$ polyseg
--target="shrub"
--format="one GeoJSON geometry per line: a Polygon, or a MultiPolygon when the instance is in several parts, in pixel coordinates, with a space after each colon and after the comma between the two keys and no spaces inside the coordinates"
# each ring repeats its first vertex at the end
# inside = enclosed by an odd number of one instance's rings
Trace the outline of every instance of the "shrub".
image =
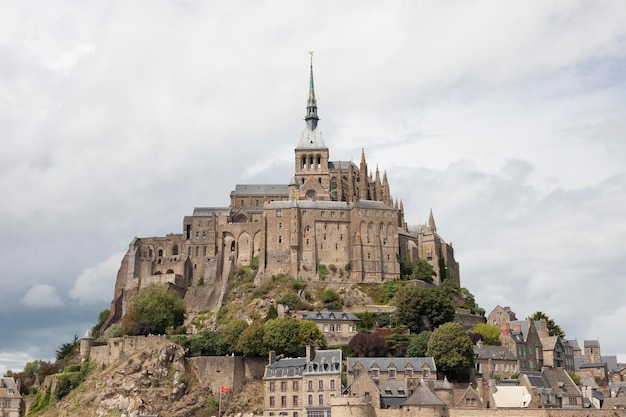
{"type": "Polygon", "coordinates": [[[77,372],[80,371],[81,367],[81,365],[79,364],[72,364],[67,366],[66,366],[64,370],[65,373],[77,372]]]}
{"type": "Polygon", "coordinates": [[[344,266],[344,270],[347,272],[350,272],[351,270],[351,264],[350,262],[348,263],[344,266]]]}
{"type": "Polygon", "coordinates": [[[317,267],[317,273],[320,279],[321,280],[325,280],[326,278],[329,274],[328,268],[323,264],[318,264],[317,267]]]}
{"type": "Polygon", "coordinates": [[[203,276],[199,278],[198,281],[197,285],[199,286],[203,286],[204,284],[204,278],[203,276]]]}
{"type": "Polygon", "coordinates": [[[334,275],[337,271],[337,269],[336,265],[332,264],[331,263],[328,267],[328,268],[334,275]]]}
{"type": "Polygon", "coordinates": [[[292,310],[299,310],[304,309],[304,304],[302,300],[297,295],[293,294],[281,294],[276,300],[277,304],[282,304],[288,306],[292,310]]]}

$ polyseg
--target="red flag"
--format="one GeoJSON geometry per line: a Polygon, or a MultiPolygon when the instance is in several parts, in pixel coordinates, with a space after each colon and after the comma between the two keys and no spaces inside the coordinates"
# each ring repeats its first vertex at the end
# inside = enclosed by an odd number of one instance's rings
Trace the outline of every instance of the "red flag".
{"type": "Polygon", "coordinates": [[[230,392],[230,388],[226,386],[221,386],[221,392],[224,393],[228,393],[230,392]]]}

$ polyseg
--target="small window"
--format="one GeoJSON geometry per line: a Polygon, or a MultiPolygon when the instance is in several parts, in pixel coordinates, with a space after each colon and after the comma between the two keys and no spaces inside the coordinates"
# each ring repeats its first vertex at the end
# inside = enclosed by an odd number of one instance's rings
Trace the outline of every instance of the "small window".
{"type": "Polygon", "coordinates": [[[391,379],[395,379],[396,377],[396,370],[394,369],[389,369],[388,372],[388,377],[391,379]]]}
{"type": "Polygon", "coordinates": [[[329,383],[330,383],[330,389],[333,390],[335,389],[335,380],[333,379],[331,379],[329,383]]]}
{"type": "Polygon", "coordinates": [[[306,217],[307,215],[307,214],[306,210],[302,210],[302,217],[306,217]]]}
{"type": "Polygon", "coordinates": [[[369,216],[369,210],[365,210],[365,215],[366,217],[369,216]]]}
{"type": "Polygon", "coordinates": [[[322,216],[320,217],[326,217],[326,212],[325,211],[321,211],[320,215],[322,216]]]}
{"type": "Polygon", "coordinates": [[[345,216],[345,213],[344,212],[340,212],[340,217],[342,220],[345,216]]]}
{"type": "Polygon", "coordinates": [[[335,211],[331,211],[331,218],[334,218],[336,215],[335,211]]]}
{"type": "Polygon", "coordinates": [[[279,223],[278,225],[278,229],[281,230],[282,230],[282,223],[279,223]]]}
{"type": "Polygon", "coordinates": [[[319,380],[318,382],[318,386],[319,390],[323,390],[324,388],[324,382],[323,380],[319,380]]]}
{"type": "Polygon", "coordinates": [[[277,209],[276,212],[276,217],[282,217],[282,211],[281,209],[277,209]]]}
{"type": "Polygon", "coordinates": [[[281,244],[282,242],[282,236],[278,236],[278,243],[281,244]]]}

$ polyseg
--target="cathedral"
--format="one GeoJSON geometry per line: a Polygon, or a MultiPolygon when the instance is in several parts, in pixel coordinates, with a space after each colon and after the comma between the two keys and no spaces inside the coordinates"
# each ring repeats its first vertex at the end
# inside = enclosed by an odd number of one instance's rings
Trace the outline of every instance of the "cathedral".
{"type": "Polygon", "coordinates": [[[236,269],[243,266],[253,266],[257,285],[276,274],[283,274],[305,281],[324,279],[328,281],[349,283],[379,283],[400,278],[400,259],[425,259],[432,265],[436,273],[434,284],[440,285],[445,267],[452,282],[460,286],[459,267],[454,258],[453,247],[438,235],[432,212],[426,223],[410,230],[405,222],[403,205],[392,198],[386,172],[381,176],[377,166],[374,174],[370,171],[363,150],[358,165],[345,159],[333,162],[318,125],[318,110],[314,87],[312,58],[304,130],[294,150],[294,171],[289,182],[281,184],[238,184],[230,194],[229,207],[196,207],[191,215],[183,217],[182,233],[169,234],[163,237],[134,238],[122,261],[117,277],[111,311],[107,324],[119,321],[125,314],[128,301],[137,290],[154,283],[165,284],[178,291],[191,311],[212,310],[221,304],[228,280],[236,269]]]}

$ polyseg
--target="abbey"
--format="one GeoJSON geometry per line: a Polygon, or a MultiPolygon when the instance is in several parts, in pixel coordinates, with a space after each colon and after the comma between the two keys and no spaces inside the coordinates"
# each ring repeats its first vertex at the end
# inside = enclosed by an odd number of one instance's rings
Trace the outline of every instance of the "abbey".
{"type": "Polygon", "coordinates": [[[178,291],[192,310],[213,309],[220,301],[220,293],[231,274],[238,267],[252,264],[257,270],[257,284],[277,273],[304,280],[318,280],[320,267],[331,272],[325,280],[352,283],[380,283],[401,278],[399,258],[427,260],[436,270],[435,284],[441,284],[444,266],[454,284],[460,285],[459,270],[452,247],[438,235],[432,213],[426,223],[410,231],[405,222],[403,205],[392,198],[386,172],[381,177],[378,167],[371,174],[363,150],[358,165],[347,160],[332,161],[318,125],[318,110],[314,90],[313,67],[311,61],[309,90],[305,119],[306,125],[295,148],[293,177],[287,184],[253,184],[237,185],[231,193],[229,207],[199,207],[183,219],[182,233],[169,234],[164,237],[136,238],[131,242],[118,273],[109,323],[120,320],[125,313],[128,300],[138,289],[154,283],[167,284],[178,291]]]}

